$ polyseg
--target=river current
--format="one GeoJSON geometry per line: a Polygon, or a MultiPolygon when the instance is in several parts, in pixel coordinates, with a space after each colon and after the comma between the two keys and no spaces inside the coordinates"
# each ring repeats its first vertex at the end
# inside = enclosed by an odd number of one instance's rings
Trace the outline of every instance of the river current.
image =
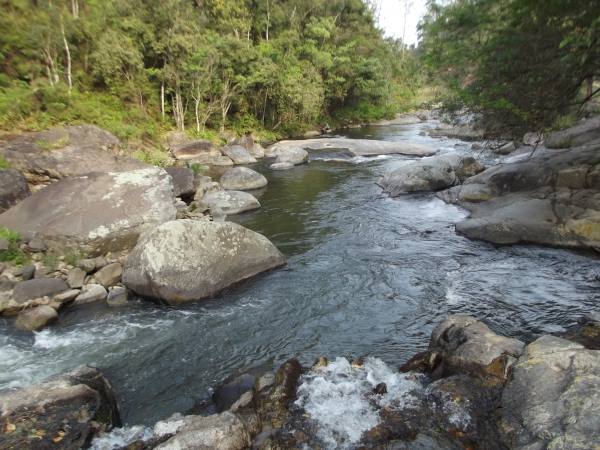
{"type": "MultiPolygon", "coordinates": [[[[454,224],[468,215],[466,211],[438,200],[433,192],[388,198],[375,183],[378,176],[412,160],[402,156],[351,158],[333,150],[311,153],[310,163],[285,172],[269,172],[267,159],[249,167],[266,175],[270,185],[255,194],[263,208],[228,219],[267,236],[288,258],[287,267],[262,275],[212,299],[177,308],[158,306],[138,298],[122,309],[111,309],[103,304],[67,309],[56,324],[36,334],[20,332],[9,321],[0,320],[0,388],[36,384],[85,363],[99,366],[117,392],[125,425],[150,425],[175,413],[197,410],[209,400],[212,388],[230,375],[250,370],[256,372],[274,369],[293,356],[308,365],[317,357],[379,358],[394,368],[428,345],[430,333],[440,320],[450,314],[470,314],[485,322],[497,333],[530,342],[542,333],[555,332],[574,324],[579,316],[594,309],[600,298],[600,266],[595,255],[535,246],[495,247],[487,243],[470,240],[455,233],[454,224]]],[[[428,124],[364,128],[346,136],[422,143],[439,149],[439,153],[471,153],[470,144],[452,139],[436,139],[418,135],[428,124]]],[[[491,165],[490,156],[472,153],[491,165]]]]}

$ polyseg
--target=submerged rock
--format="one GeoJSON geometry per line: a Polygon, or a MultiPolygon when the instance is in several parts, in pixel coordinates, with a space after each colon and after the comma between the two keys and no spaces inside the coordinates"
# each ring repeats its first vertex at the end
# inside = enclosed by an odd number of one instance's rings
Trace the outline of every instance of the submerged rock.
{"type": "Polygon", "coordinates": [[[269,169],[272,170],[277,171],[281,171],[293,169],[296,165],[289,163],[275,163],[271,165],[270,164],[269,169]]]}
{"type": "Polygon", "coordinates": [[[221,178],[220,182],[222,187],[229,190],[240,190],[240,191],[256,189],[264,187],[268,184],[267,180],[264,176],[253,170],[243,167],[237,167],[226,172],[221,178]]]}
{"type": "Polygon", "coordinates": [[[99,370],[85,364],[68,373],[41,384],[14,390],[3,390],[0,394],[0,412],[4,420],[4,424],[14,425],[13,431],[0,434],[0,447],[16,449],[49,448],[74,449],[86,448],[92,439],[99,431],[121,425],[118,407],[113,389],[99,370]]]}
{"type": "Polygon", "coordinates": [[[129,254],[122,277],[124,285],[140,295],[163,300],[169,304],[174,305],[208,297],[235,283],[251,278],[265,271],[282,266],[286,263],[283,256],[268,239],[239,225],[227,222],[222,223],[188,220],[179,220],[166,223],[154,229],[129,254]]]}
{"type": "Polygon", "coordinates": [[[484,170],[484,166],[471,157],[463,157],[455,155],[443,155],[418,161],[398,168],[380,178],[376,183],[393,197],[410,192],[436,190],[459,184],[463,180],[484,170]]]}
{"type": "Polygon", "coordinates": [[[150,168],[136,171],[116,173],[90,173],[86,175],[61,180],[39,191],[4,213],[0,215],[0,224],[10,229],[18,229],[22,234],[32,235],[44,241],[48,248],[55,254],[64,254],[79,250],[86,255],[104,254],[133,248],[141,234],[166,221],[174,219],[176,213],[171,178],[163,169],[150,168]]]}

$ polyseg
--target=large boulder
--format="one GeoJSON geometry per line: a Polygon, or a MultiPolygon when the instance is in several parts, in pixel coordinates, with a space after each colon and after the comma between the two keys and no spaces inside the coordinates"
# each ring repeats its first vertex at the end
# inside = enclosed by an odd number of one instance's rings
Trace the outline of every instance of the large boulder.
{"type": "Polygon", "coordinates": [[[164,170],[171,176],[173,185],[174,196],[184,198],[193,196],[198,186],[195,174],[193,170],[185,167],[169,167],[164,170]]]}
{"type": "Polygon", "coordinates": [[[241,146],[246,149],[249,153],[252,152],[255,146],[255,142],[253,138],[252,138],[250,134],[249,134],[242,136],[232,141],[231,144],[234,145],[241,146]]]}
{"type": "Polygon", "coordinates": [[[38,331],[57,320],[58,316],[57,312],[51,306],[39,306],[32,309],[20,311],[16,323],[17,327],[27,331],[38,331]]]}
{"type": "Polygon", "coordinates": [[[261,206],[257,199],[252,195],[246,192],[229,190],[227,191],[220,191],[207,193],[198,200],[207,205],[212,210],[219,208],[224,213],[228,215],[238,214],[242,212],[260,208],[261,206]]]}
{"type": "Polygon", "coordinates": [[[529,148],[516,160],[492,167],[479,174],[467,179],[463,184],[439,195],[444,201],[458,204],[472,211],[471,216],[456,225],[457,231],[471,238],[489,241],[497,244],[534,243],[556,246],[594,248],[600,247],[600,166],[597,156],[600,148],[600,144],[564,150],[549,150],[545,148],[529,148]]]}
{"type": "Polygon", "coordinates": [[[307,151],[300,147],[292,147],[284,149],[281,153],[276,159],[275,163],[278,164],[287,163],[295,165],[306,163],[309,159],[309,155],[307,151]]]}
{"type": "Polygon", "coordinates": [[[438,190],[459,184],[463,180],[484,170],[484,166],[471,157],[452,155],[443,155],[414,162],[396,169],[380,178],[376,183],[393,197],[410,192],[438,190]]]}
{"type": "Polygon", "coordinates": [[[164,421],[159,422],[155,425],[153,438],[158,440],[173,435],[166,441],[155,448],[158,450],[191,450],[202,449],[225,450],[241,450],[251,447],[250,436],[245,425],[235,414],[227,412],[206,417],[200,416],[183,416],[177,413],[164,421]]]}
{"type": "Polygon", "coordinates": [[[513,368],[511,376],[503,391],[499,412],[501,416],[500,427],[503,432],[505,447],[517,449],[595,449],[600,441],[600,350],[586,350],[582,345],[553,336],[543,336],[526,347],[525,351],[513,368]]]}
{"type": "Polygon", "coordinates": [[[151,167],[135,158],[117,156],[120,152],[120,140],[107,131],[92,125],[79,125],[54,129],[17,138],[0,144],[0,156],[9,161],[12,168],[20,170],[31,184],[37,185],[46,184],[67,177],[76,176],[91,172],[103,171],[108,172],[122,172],[151,167]]]}
{"type": "Polygon", "coordinates": [[[576,147],[589,144],[600,144],[600,116],[596,116],[588,119],[568,129],[557,132],[552,134],[546,138],[545,145],[549,148],[567,148],[576,147]]]}
{"type": "Polygon", "coordinates": [[[166,223],[156,228],[145,237],[131,252],[124,267],[122,282],[129,289],[143,296],[161,299],[169,304],[174,305],[209,297],[233,284],[253,277],[265,271],[282,266],[286,263],[285,258],[268,239],[239,225],[227,222],[222,223],[190,220],[179,220],[166,223]]]}
{"type": "Polygon", "coordinates": [[[0,413],[4,419],[3,425],[11,424],[0,436],[0,447],[16,449],[48,449],[52,448],[69,449],[86,448],[95,435],[102,429],[121,426],[117,401],[112,387],[99,370],[83,364],[68,373],[41,384],[15,390],[7,389],[0,392],[0,413]]]}
{"type": "Polygon", "coordinates": [[[4,212],[24,199],[31,195],[31,193],[26,179],[20,171],[13,169],[0,169],[0,213],[4,212]]]}
{"type": "Polygon", "coordinates": [[[416,156],[430,156],[436,153],[436,149],[419,144],[362,139],[328,138],[318,139],[282,141],[268,147],[265,152],[265,156],[272,157],[277,157],[285,150],[290,148],[299,147],[306,150],[338,150],[343,151],[353,156],[372,156],[384,154],[402,154],[416,156]]]}
{"type": "Polygon", "coordinates": [[[195,140],[171,146],[169,150],[174,157],[179,160],[186,160],[192,163],[201,163],[211,159],[212,158],[220,156],[221,154],[215,145],[211,141],[201,139],[199,140],[195,140]]]}
{"type": "Polygon", "coordinates": [[[61,180],[41,190],[4,213],[0,215],[0,224],[40,239],[55,253],[64,253],[80,251],[87,255],[98,255],[130,249],[135,245],[141,233],[148,231],[162,223],[173,219],[176,213],[171,178],[163,169],[154,168],[119,173],[91,173],[84,176],[73,177],[61,180]]]}
{"type": "Polygon", "coordinates": [[[255,158],[243,147],[240,145],[229,145],[221,148],[221,152],[226,156],[232,160],[234,164],[238,164],[239,165],[255,163],[257,162],[255,158]]]}
{"type": "Polygon", "coordinates": [[[41,278],[31,280],[18,282],[13,289],[13,299],[20,304],[24,304],[27,300],[33,300],[47,296],[51,298],[57,295],[70,290],[70,286],[63,280],[54,278],[41,278]]]}
{"type": "Polygon", "coordinates": [[[220,179],[221,186],[225,189],[232,190],[250,190],[265,187],[268,183],[267,179],[262,175],[255,171],[244,167],[237,167],[239,168],[234,168],[226,172],[220,179]]]}

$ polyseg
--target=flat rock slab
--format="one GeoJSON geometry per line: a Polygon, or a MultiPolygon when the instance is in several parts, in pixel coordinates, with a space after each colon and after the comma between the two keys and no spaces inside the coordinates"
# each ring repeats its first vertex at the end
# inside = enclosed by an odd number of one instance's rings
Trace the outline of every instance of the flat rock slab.
{"type": "Polygon", "coordinates": [[[32,300],[46,296],[52,298],[57,295],[70,290],[70,286],[64,281],[60,279],[50,278],[43,278],[19,282],[14,286],[13,295],[13,299],[20,304],[22,304],[29,300],[32,300]]]}
{"type": "Polygon", "coordinates": [[[94,255],[131,249],[135,245],[140,234],[162,223],[173,219],[176,213],[171,178],[163,169],[150,168],[141,170],[118,173],[93,173],[83,176],[68,178],[55,183],[39,191],[4,213],[0,215],[0,224],[10,229],[15,229],[43,240],[54,253],[63,254],[79,250],[86,255],[94,255]]]}
{"type": "Polygon", "coordinates": [[[220,179],[221,186],[225,189],[234,190],[248,190],[261,188],[267,186],[268,182],[266,178],[261,174],[248,168],[242,167],[237,167],[226,172],[220,179]]]}
{"type": "Polygon", "coordinates": [[[233,284],[253,277],[265,271],[285,265],[285,258],[266,237],[233,223],[186,220],[178,220],[163,224],[152,231],[131,251],[124,267],[122,282],[126,287],[142,296],[160,299],[171,305],[176,305],[211,296],[233,284]]]}
{"type": "Polygon", "coordinates": [[[90,366],[82,365],[68,373],[41,384],[24,388],[0,391],[0,413],[4,418],[3,423],[9,423],[15,426],[14,432],[0,434],[0,449],[74,449],[85,448],[102,427],[121,426],[118,407],[114,392],[110,384],[99,370],[90,366]],[[45,433],[36,433],[42,429],[45,433]]]}
{"type": "Polygon", "coordinates": [[[504,389],[499,410],[501,417],[501,427],[508,448],[521,449],[596,449],[600,440],[600,350],[586,350],[582,345],[553,336],[544,336],[528,345],[513,369],[511,377],[504,389]]]}
{"type": "Polygon", "coordinates": [[[215,157],[221,155],[221,154],[215,145],[211,141],[201,139],[199,140],[195,140],[171,146],[169,150],[176,159],[194,161],[199,158],[210,157],[215,157]]]}
{"type": "Polygon", "coordinates": [[[0,145],[0,156],[9,161],[13,169],[22,171],[29,182],[35,184],[48,184],[47,178],[54,181],[67,177],[76,176],[91,172],[103,171],[108,172],[121,172],[151,167],[135,158],[117,156],[120,151],[120,140],[107,131],[92,125],[78,125],[55,129],[16,138],[0,145]]]}
{"type": "Polygon", "coordinates": [[[373,156],[387,154],[401,154],[415,156],[430,156],[435,154],[437,150],[433,148],[419,144],[415,144],[402,142],[392,142],[375,140],[359,139],[329,138],[317,139],[290,141],[282,141],[268,148],[266,155],[271,156],[277,156],[287,149],[295,147],[299,147],[308,150],[339,150],[344,151],[353,156],[373,156]]]}
{"type": "Polygon", "coordinates": [[[485,167],[473,158],[455,155],[442,155],[417,161],[398,168],[380,178],[376,183],[393,197],[403,194],[419,191],[435,191],[459,184],[468,177],[483,171],[485,167]]]}
{"type": "Polygon", "coordinates": [[[260,208],[261,206],[257,199],[252,195],[246,192],[229,190],[208,193],[199,199],[199,201],[208,205],[210,209],[220,208],[222,212],[228,215],[234,215],[246,211],[260,208]]]}

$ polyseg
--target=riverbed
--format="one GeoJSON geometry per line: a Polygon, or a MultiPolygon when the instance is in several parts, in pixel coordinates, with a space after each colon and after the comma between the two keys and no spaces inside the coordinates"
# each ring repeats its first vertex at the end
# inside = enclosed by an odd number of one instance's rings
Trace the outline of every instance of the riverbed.
{"type": "MultiPolygon", "coordinates": [[[[8,321],[0,321],[0,388],[35,384],[87,362],[100,367],[117,392],[125,425],[152,424],[176,412],[205,411],[213,387],[233,373],[270,371],[292,356],[309,365],[317,356],[376,357],[395,367],[428,345],[430,333],[440,320],[450,314],[470,314],[487,323],[495,332],[530,342],[541,334],[559,331],[575,323],[579,316],[594,309],[600,298],[600,268],[596,255],[534,246],[496,247],[455,234],[454,224],[469,214],[459,207],[443,203],[431,192],[388,198],[375,183],[378,176],[412,160],[399,155],[356,159],[334,150],[311,152],[310,163],[285,172],[269,172],[270,159],[249,166],[267,176],[269,187],[252,192],[262,204],[262,209],[227,218],[268,237],[289,259],[286,267],[237,286],[213,299],[177,308],[162,307],[137,298],[123,309],[111,309],[102,304],[69,309],[55,325],[33,335],[16,330],[8,321]]],[[[453,139],[437,139],[417,135],[431,125],[418,124],[405,126],[366,127],[344,134],[349,137],[418,142],[439,149],[439,153],[473,154],[489,165],[495,162],[489,153],[471,152],[469,143],[453,139]]]]}

